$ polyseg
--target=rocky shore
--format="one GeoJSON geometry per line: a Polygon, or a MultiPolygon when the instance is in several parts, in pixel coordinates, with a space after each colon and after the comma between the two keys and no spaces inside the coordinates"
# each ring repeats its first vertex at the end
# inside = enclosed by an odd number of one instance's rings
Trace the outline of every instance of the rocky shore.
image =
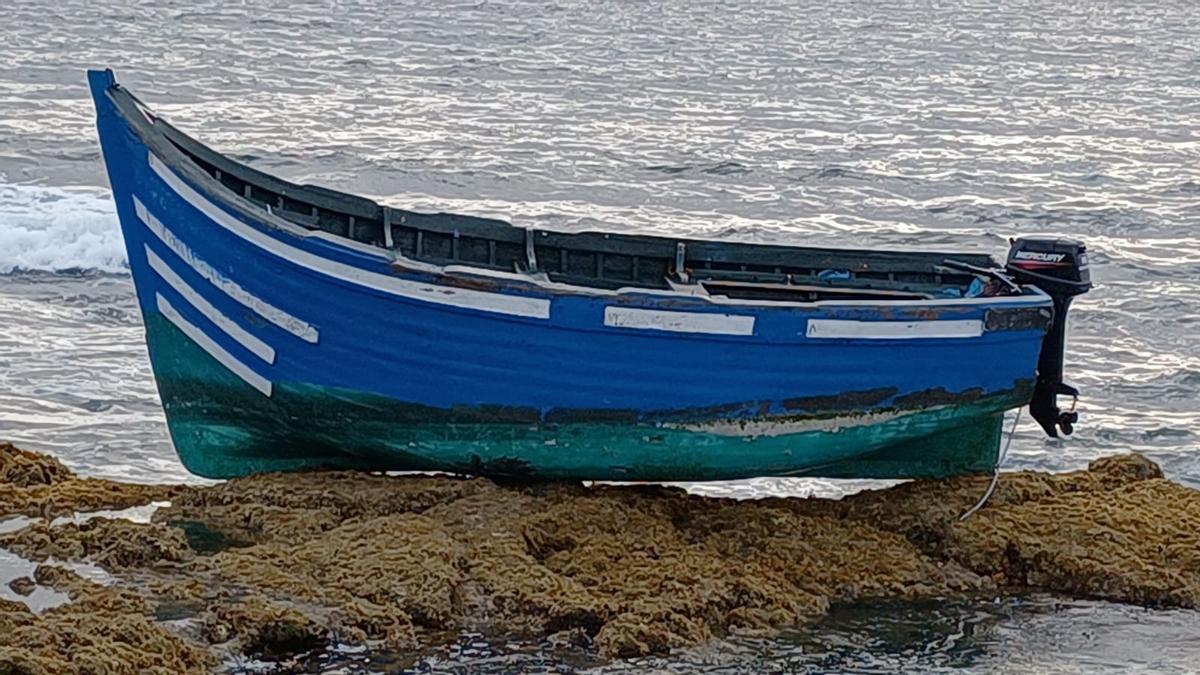
{"type": "Polygon", "coordinates": [[[803,624],[838,603],[878,598],[928,598],[1051,592],[1159,607],[1200,606],[1200,492],[1164,479],[1157,465],[1129,454],[1096,460],[1087,470],[1065,474],[1005,473],[987,506],[965,521],[958,520],[986,488],[988,476],[912,482],[839,500],[788,498],[739,501],[690,496],[681,490],[654,486],[500,485],[485,479],[333,472],[257,476],[204,487],[129,484],[77,476],[53,458],[0,444],[0,548],[36,564],[32,574],[5,580],[9,590],[0,601],[0,673],[206,673],[241,655],[276,661],[339,645],[395,652],[435,648],[460,631],[554,639],[611,659],[663,652],[739,631],[768,632],[803,624]],[[93,513],[159,503],[148,523],[93,513]],[[22,601],[41,589],[57,591],[65,601],[46,608],[22,601]],[[80,562],[105,574],[81,574],[80,562]]]}

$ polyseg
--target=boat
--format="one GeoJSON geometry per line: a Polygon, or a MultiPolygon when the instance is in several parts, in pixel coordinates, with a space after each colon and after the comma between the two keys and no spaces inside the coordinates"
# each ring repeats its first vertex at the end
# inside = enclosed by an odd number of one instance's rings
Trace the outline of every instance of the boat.
{"type": "Polygon", "coordinates": [[[156,114],[104,69],[88,72],[100,140],[144,325],[149,356],[174,448],[189,471],[211,478],[321,468],[450,472],[518,480],[704,481],[766,476],[910,478],[990,471],[997,460],[1005,412],[1026,405],[1048,434],[1071,433],[1076,414],[1059,408],[1059,397],[1078,393],[1062,381],[1066,315],[1071,298],[1090,288],[1085,245],[1074,240],[1033,236],[1015,240],[1003,264],[987,254],[816,248],[607,232],[557,232],[467,215],[411,211],[334,190],[280,180],[207,147],[156,114]]]}

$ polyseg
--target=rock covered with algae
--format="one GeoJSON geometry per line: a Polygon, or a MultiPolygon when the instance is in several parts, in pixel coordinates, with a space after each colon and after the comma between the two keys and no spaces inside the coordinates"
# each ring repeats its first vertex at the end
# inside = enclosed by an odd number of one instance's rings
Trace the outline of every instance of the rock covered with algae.
{"type": "Polygon", "coordinates": [[[53,558],[68,560],[87,560],[107,569],[118,569],[142,567],[163,561],[180,562],[191,556],[191,549],[182,531],[160,525],[147,525],[120,519],[97,517],[81,523],[49,524],[42,522],[35,522],[13,533],[0,535],[0,548],[7,549],[28,559],[40,562],[53,558]]]}
{"type": "Polygon", "coordinates": [[[160,675],[188,672],[206,672],[218,662],[204,646],[185,639],[155,619],[150,602],[136,591],[98,585],[63,567],[43,565],[37,568],[34,577],[36,583],[68,594],[71,601],[38,613],[31,612],[24,604],[0,599],[0,672],[30,674],[86,673],[90,674],[141,673],[160,675]]]}
{"type": "Polygon", "coordinates": [[[120,509],[169,499],[181,490],[181,486],[128,484],[99,479],[79,477],[54,458],[17,448],[9,442],[0,441],[0,516],[20,514],[47,517],[108,508],[120,509]]]}
{"type": "Polygon", "coordinates": [[[983,489],[985,478],[963,478],[941,482],[911,482],[886,491],[861,493],[836,504],[842,515],[901,533],[929,554],[956,561],[1002,585],[1029,586],[1073,595],[1154,606],[1200,608],[1200,492],[1164,479],[1158,466],[1140,455],[1099,458],[1086,471],[1061,474],[1023,472],[1004,475],[987,508],[959,523],[957,510],[983,489]]]}
{"type": "Polygon", "coordinates": [[[1200,603],[1200,493],[1163,479],[1157,465],[1132,455],[1099,459],[1085,471],[1056,475],[1027,472],[1004,474],[989,504],[964,522],[958,518],[984,491],[988,476],[911,482],[838,500],[782,498],[747,501],[700,498],[670,487],[555,484],[501,486],[484,479],[335,472],[255,476],[206,487],[134,486],[76,477],[52,459],[0,444],[0,505],[4,514],[43,513],[36,500],[53,496],[56,511],[124,507],[166,498],[173,502],[144,524],[107,517],[63,524],[37,521],[0,537],[0,546],[33,561],[89,561],[111,572],[114,583],[101,587],[49,562],[38,567],[33,582],[70,594],[70,602],[36,614],[14,601],[0,605],[0,672],[201,672],[238,653],[281,659],[338,643],[384,650],[416,650],[436,646],[461,630],[566,640],[614,658],[661,652],[739,631],[768,631],[805,623],[835,603],[877,598],[929,598],[1038,589],[1156,606],[1195,607],[1200,603]]]}

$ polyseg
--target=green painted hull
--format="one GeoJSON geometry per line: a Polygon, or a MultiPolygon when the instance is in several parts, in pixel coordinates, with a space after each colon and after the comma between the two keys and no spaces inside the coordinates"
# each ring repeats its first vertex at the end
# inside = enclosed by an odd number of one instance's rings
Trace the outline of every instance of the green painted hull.
{"type": "Polygon", "coordinates": [[[228,371],[159,314],[146,313],[147,341],[172,440],[184,465],[195,474],[221,479],[260,472],[324,468],[431,470],[531,478],[591,478],[601,480],[696,481],[765,476],[813,475],[862,478],[938,477],[991,470],[998,450],[1003,411],[1024,404],[1028,392],[1014,391],[917,411],[883,411],[856,418],[786,420],[794,432],[754,435],[658,425],[605,422],[540,423],[505,419],[505,410],[431,410],[366,393],[278,381],[267,398],[228,371]]]}

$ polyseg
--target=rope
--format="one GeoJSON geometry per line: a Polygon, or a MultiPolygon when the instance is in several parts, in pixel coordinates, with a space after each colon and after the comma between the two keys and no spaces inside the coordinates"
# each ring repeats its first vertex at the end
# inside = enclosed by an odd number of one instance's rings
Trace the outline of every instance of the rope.
{"type": "Polygon", "coordinates": [[[1019,408],[1015,416],[1006,441],[997,458],[990,483],[986,491],[974,506],[960,516],[959,521],[963,521],[972,515],[985,505],[993,493],[998,483],[1000,472],[1000,467],[1006,456],[1023,409],[1019,408]]]}

